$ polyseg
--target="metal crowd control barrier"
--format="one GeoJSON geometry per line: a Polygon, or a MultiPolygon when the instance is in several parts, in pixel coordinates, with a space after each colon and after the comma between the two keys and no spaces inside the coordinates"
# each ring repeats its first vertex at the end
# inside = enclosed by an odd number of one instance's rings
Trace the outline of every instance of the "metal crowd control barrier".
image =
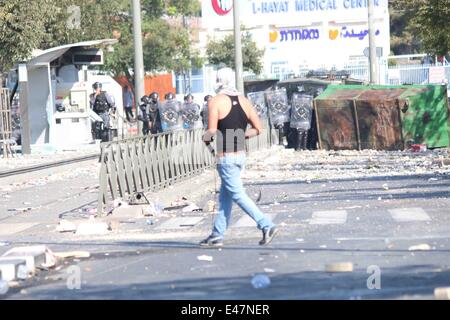
{"type": "Polygon", "coordinates": [[[0,88],[0,146],[4,158],[10,157],[14,156],[14,152],[12,150],[12,146],[17,143],[12,139],[12,126],[11,115],[10,100],[9,102],[10,97],[10,93],[8,89],[4,88],[0,88]]]}
{"type": "MultiPolygon", "coordinates": [[[[134,138],[102,143],[100,160],[101,164],[99,182],[98,214],[103,214],[106,208],[106,204],[109,199],[123,198],[141,192],[154,192],[201,173],[215,165],[215,157],[205,145],[202,140],[204,129],[195,129],[193,130],[183,130],[155,135],[141,136],[134,138]]],[[[248,152],[269,148],[273,144],[277,144],[276,135],[273,130],[267,129],[259,136],[250,139],[246,141],[248,152]]]]}

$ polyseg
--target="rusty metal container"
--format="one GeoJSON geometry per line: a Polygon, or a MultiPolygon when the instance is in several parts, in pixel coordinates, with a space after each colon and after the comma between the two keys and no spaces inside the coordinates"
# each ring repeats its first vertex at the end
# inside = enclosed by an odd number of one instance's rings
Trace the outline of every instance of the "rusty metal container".
{"type": "Polygon", "coordinates": [[[320,96],[315,99],[315,106],[320,148],[331,150],[354,149],[401,150],[408,148],[413,144],[425,144],[429,148],[449,147],[449,114],[446,101],[448,97],[444,86],[435,85],[391,86],[331,85],[320,96]]]}

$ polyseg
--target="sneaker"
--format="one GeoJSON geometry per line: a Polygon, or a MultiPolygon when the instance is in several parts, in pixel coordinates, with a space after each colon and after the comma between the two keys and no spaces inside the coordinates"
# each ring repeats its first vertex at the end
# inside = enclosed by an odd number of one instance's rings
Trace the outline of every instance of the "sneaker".
{"type": "Polygon", "coordinates": [[[276,226],[272,226],[274,227],[264,229],[263,232],[263,238],[259,243],[259,245],[266,245],[270,243],[278,232],[278,228],[276,226]]]}
{"type": "Polygon", "coordinates": [[[200,244],[201,247],[219,247],[223,246],[223,239],[221,236],[211,235],[209,237],[201,241],[200,244]]]}

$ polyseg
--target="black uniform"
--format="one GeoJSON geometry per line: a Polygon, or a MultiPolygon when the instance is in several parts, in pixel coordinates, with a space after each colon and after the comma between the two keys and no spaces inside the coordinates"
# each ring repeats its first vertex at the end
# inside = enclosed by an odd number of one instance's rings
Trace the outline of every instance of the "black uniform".
{"type": "Polygon", "coordinates": [[[114,108],[114,102],[109,94],[101,90],[101,93],[95,97],[94,93],[90,95],[90,102],[92,110],[96,113],[102,118],[103,122],[103,128],[98,128],[100,124],[96,123],[95,128],[94,134],[96,137],[106,141],[110,140],[109,136],[110,124],[110,119],[109,112],[111,108],[114,108]]]}

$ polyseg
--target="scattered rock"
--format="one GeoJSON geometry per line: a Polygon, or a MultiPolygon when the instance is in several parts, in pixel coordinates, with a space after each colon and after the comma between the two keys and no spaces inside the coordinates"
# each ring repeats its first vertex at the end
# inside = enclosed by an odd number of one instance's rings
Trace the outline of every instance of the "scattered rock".
{"type": "Polygon", "coordinates": [[[435,299],[440,300],[450,300],[450,287],[443,287],[441,288],[435,288],[434,293],[435,299]]]}
{"type": "Polygon", "coordinates": [[[327,264],[325,267],[326,272],[332,273],[349,272],[353,272],[353,263],[347,262],[343,262],[341,263],[337,263],[327,264]]]}
{"type": "Polygon", "coordinates": [[[204,255],[200,255],[202,256],[198,256],[197,259],[200,261],[213,261],[213,257],[212,256],[204,255]]]}
{"type": "Polygon", "coordinates": [[[254,276],[251,281],[252,286],[256,289],[263,289],[269,287],[271,283],[270,279],[267,275],[263,274],[258,274],[254,276]]]}
{"type": "Polygon", "coordinates": [[[87,222],[85,223],[80,223],[77,229],[75,234],[78,235],[102,235],[107,234],[110,232],[110,228],[108,224],[104,222],[87,222]]]}
{"type": "Polygon", "coordinates": [[[68,252],[55,252],[53,253],[56,257],[64,259],[69,258],[88,258],[91,256],[89,252],[87,251],[72,251],[68,252]]]}
{"type": "Polygon", "coordinates": [[[77,228],[76,224],[70,221],[64,220],[60,220],[60,221],[56,229],[56,231],[61,232],[75,232],[77,228]]]}
{"type": "Polygon", "coordinates": [[[420,245],[410,246],[408,250],[411,251],[426,251],[431,250],[431,246],[427,244],[418,244],[420,245]]]}

